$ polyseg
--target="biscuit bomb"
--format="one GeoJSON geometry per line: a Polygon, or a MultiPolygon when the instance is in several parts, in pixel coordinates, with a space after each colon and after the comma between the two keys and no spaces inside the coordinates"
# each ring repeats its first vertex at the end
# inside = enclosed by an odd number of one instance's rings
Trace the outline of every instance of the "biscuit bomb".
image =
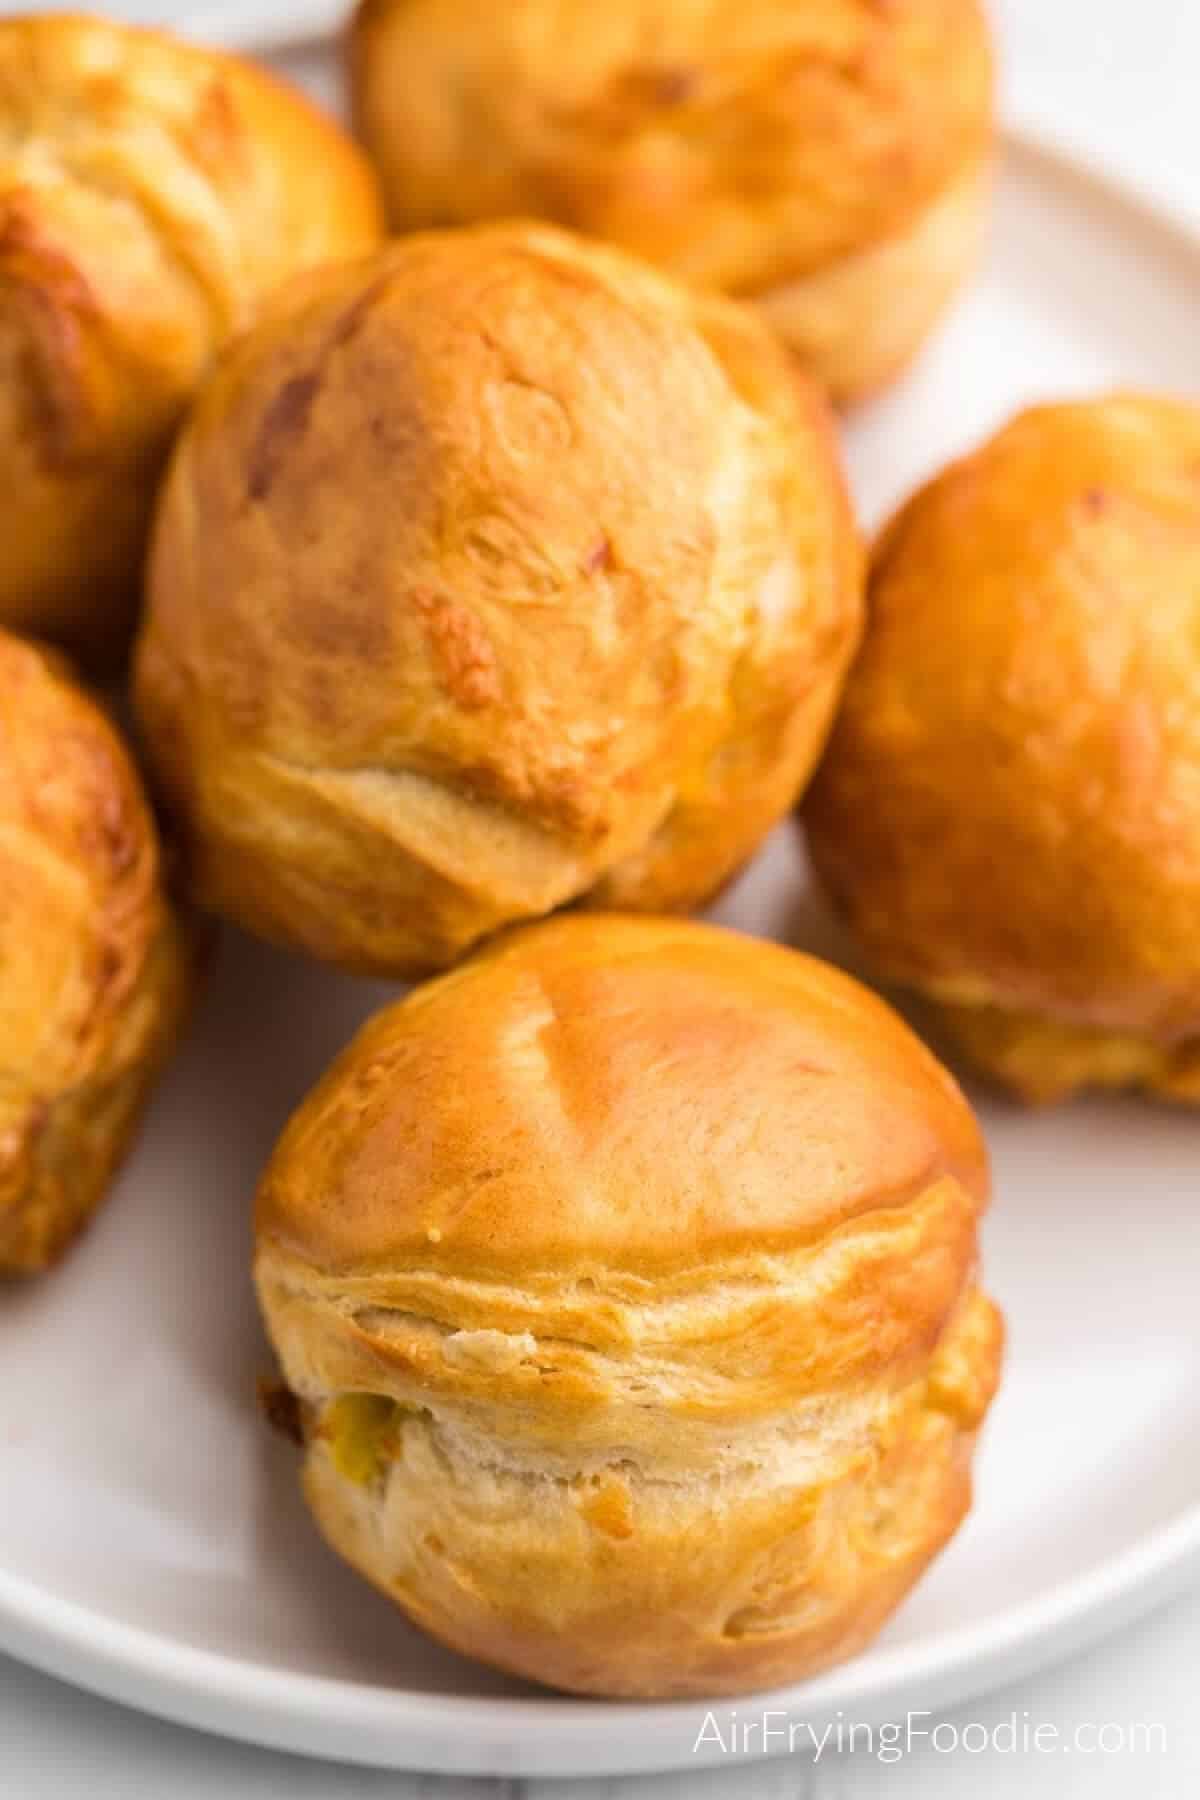
{"type": "Polygon", "coordinates": [[[150,1088],[180,1029],[192,983],[191,945],[164,896],[158,840],[136,771],[113,727],[55,657],[0,630],[0,1274],[31,1273],[55,1261],[96,1209],[132,1137],[150,1088]]]}
{"type": "Polygon", "coordinates": [[[795,1680],[855,1652],[872,1638],[967,1512],[973,1443],[997,1382],[1002,1324],[979,1287],[977,1222],[989,1190],[984,1148],[970,1111],[950,1077],[883,1003],[838,971],[786,949],[689,923],[584,914],[520,929],[376,1017],[340,1057],[285,1130],[258,1193],[256,1276],[263,1312],[299,1413],[307,1499],[328,1542],[420,1625],[457,1650],[550,1685],[592,1694],[650,1696],[730,1693],[795,1680]]]}
{"type": "Polygon", "coordinates": [[[994,131],[992,54],[979,0],[503,0],[362,0],[352,28],[351,55],[356,121],[379,167],[394,222],[401,230],[515,214],[539,215],[624,246],[676,275],[755,303],[840,402],[855,399],[893,378],[919,348],[978,257],[987,216],[988,167],[994,131]]]}
{"type": "Polygon", "coordinates": [[[199,899],[263,934],[354,969],[391,974],[445,966],[496,928],[576,902],[642,910],[688,909],[724,884],[798,795],[819,753],[860,627],[860,553],[824,405],[752,312],[678,287],[620,253],[540,226],[514,224],[416,237],[307,282],[236,346],[202,396],[179,446],[157,526],[135,696],[157,778],[180,827],[199,899]]]}
{"type": "Polygon", "coordinates": [[[370,168],[350,141],[299,94],[248,62],[162,34],[77,14],[0,18],[0,586],[0,624],[54,639],[106,669],[121,661],[134,623],[151,507],[178,419],[223,341],[247,323],[263,294],[283,278],[324,259],[366,250],[382,236],[381,207],[370,168]]]}
{"type": "Polygon", "coordinates": [[[1030,1102],[1054,1101],[1085,1087],[1142,1087],[1174,1100],[1200,1102],[1200,408],[1162,398],[1120,395],[1030,411],[919,492],[884,534],[873,563],[869,632],[806,815],[816,868],[881,974],[926,996],[949,1037],[981,1069],[1030,1102]]]}

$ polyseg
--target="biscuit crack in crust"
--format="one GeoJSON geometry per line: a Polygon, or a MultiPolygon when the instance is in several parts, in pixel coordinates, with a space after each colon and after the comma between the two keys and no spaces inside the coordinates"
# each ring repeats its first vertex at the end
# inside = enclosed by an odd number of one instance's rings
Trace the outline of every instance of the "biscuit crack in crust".
{"type": "Polygon", "coordinates": [[[322,798],[333,798],[374,831],[383,831],[396,846],[464,889],[536,915],[575,897],[588,882],[588,873],[564,839],[514,807],[463,789],[462,783],[411,767],[367,765],[353,768],[321,768],[263,751],[257,759],[287,780],[301,781],[322,798]],[[469,825],[473,837],[465,843],[462,827],[469,825]]]}
{"type": "MultiPolygon", "coordinates": [[[[928,1373],[896,1391],[885,1384],[736,1429],[722,1428],[675,1466],[647,1446],[614,1442],[593,1453],[518,1451],[457,1411],[351,1395],[318,1396],[304,1405],[308,1487],[330,1541],[435,1634],[460,1645],[463,1612],[477,1616],[472,1652],[520,1667],[521,1632],[569,1631],[572,1643],[587,1645],[589,1615],[577,1616],[574,1586],[581,1566],[604,1592],[621,1592],[621,1559],[632,1558],[643,1600],[667,1631],[704,1632],[711,1647],[705,1667],[678,1680],[641,1668],[640,1645],[632,1645],[626,1677],[596,1683],[611,1692],[735,1690],[762,1678],[722,1679],[723,1648],[757,1644],[768,1670],[799,1632],[822,1638],[846,1628],[840,1610],[846,1587],[874,1581],[889,1593],[908,1582],[958,1522],[970,1499],[967,1466],[971,1442],[991,1392],[999,1333],[992,1308],[972,1289],[956,1309],[928,1373]],[[538,1597],[498,1638],[489,1638],[490,1602],[499,1567],[520,1571],[538,1597]],[[963,1339],[992,1343],[992,1371],[964,1386],[959,1362],[963,1339]],[[740,1546],[733,1572],[709,1568],[707,1546],[731,1533],[740,1546]],[[681,1544],[688,1546],[686,1579],[675,1573],[681,1544]]],[[[562,1685],[587,1688],[594,1682],[586,1650],[563,1659],[562,1685]]],[[[613,1628],[600,1598],[589,1621],[601,1633],[613,1628]]]]}

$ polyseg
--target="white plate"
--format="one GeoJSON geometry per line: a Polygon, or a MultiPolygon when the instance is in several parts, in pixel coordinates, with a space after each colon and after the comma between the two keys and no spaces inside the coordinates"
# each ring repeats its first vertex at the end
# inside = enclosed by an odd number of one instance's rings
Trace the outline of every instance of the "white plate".
{"type": "MultiPolygon", "coordinates": [[[[171,1075],[119,1193],[68,1265],[50,1281],[0,1293],[0,1647],[85,1687],[187,1723],[300,1752],[456,1773],[590,1775],[697,1765],[721,1752],[694,1753],[704,1706],[605,1705],[542,1695],[430,1645],[323,1549],[296,1494],[294,1455],[259,1423],[254,1378],[267,1364],[247,1282],[248,1206],[256,1173],[286,1112],[384,990],[332,976],[230,937],[196,1032],[171,1075]]],[[[1092,1104],[1035,1117],[984,1103],[1000,1191],[987,1234],[990,1279],[1012,1327],[1006,1383],[986,1435],[973,1520],[873,1650],[851,1664],[769,1702],[798,1720],[871,1720],[950,1705],[1063,1655],[1169,1594],[1200,1561],[1200,1119],[1132,1102],[1092,1104]]],[[[1011,143],[1004,166],[993,251],[984,276],[908,383],[853,423],[849,450],[868,518],[1027,400],[1121,383],[1176,386],[1195,368],[1200,247],[1114,190],[1031,147],[1011,143]]],[[[716,914],[730,923],[837,954],[839,947],[805,884],[795,833],[782,830],[716,914]]]]}

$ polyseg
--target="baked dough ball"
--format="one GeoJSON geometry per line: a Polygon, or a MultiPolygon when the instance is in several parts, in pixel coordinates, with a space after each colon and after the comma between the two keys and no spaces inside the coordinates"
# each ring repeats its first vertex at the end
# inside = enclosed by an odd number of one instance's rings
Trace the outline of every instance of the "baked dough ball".
{"type": "Polygon", "coordinates": [[[57,639],[98,664],[119,661],[134,617],[149,510],[174,426],[218,346],[246,321],[261,293],[298,268],[372,246],[381,234],[380,204],[365,158],[301,96],[247,63],[155,33],[73,14],[0,18],[0,451],[0,624],[57,639]]]}
{"type": "Polygon", "coordinates": [[[156,833],[134,768],[112,725],[53,655],[0,631],[0,1273],[33,1273],[55,1260],[98,1206],[133,1133],[147,1092],[179,1029],[190,984],[190,945],[164,898],[156,833]]]}
{"type": "Polygon", "coordinates": [[[495,928],[580,900],[648,910],[690,907],[721,886],[797,796],[821,747],[860,622],[860,553],[823,403],[750,312],[673,285],[621,254],[542,227],[511,224],[410,238],[353,267],[324,276],[237,347],[203,397],[183,438],[159,519],[135,683],[146,739],[187,838],[198,896],[256,930],[352,968],[388,974],[445,965],[495,928]]]}
{"type": "Polygon", "coordinates": [[[986,215],[988,157],[993,125],[992,62],[986,25],[978,0],[502,0],[362,0],[351,37],[357,123],[379,165],[394,221],[402,229],[518,213],[535,214],[619,243],[683,277],[754,301],[839,400],[848,401],[888,380],[909,360],[976,259],[986,215]]]}
{"type": "Polygon", "coordinates": [[[573,915],[515,932],[369,1022],[291,1121],[266,1171],[258,1197],[256,1279],[266,1321],[299,1413],[307,1497],[328,1542],[427,1630],[455,1648],[523,1676],[583,1693],[653,1696],[733,1692],[798,1679],[865,1646],[968,1509],[973,1444],[997,1380],[1002,1325],[977,1283],[977,1218],[989,1190],[984,1149],[970,1112],[950,1077],[885,1005],[842,973],[791,951],[692,923],[573,915]]]}
{"type": "Polygon", "coordinates": [[[1200,1101],[1200,409],[1168,400],[1126,395],[1029,411],[918,494],[883,536],[874,562],[868,635],[807,814],[815,863],[881,973],[930,997],[949,1032],[977,1064],[1031,1102],[1056,1100],[1083,1086],[1142,1086],[1182,1100],[1200,1101]]]}

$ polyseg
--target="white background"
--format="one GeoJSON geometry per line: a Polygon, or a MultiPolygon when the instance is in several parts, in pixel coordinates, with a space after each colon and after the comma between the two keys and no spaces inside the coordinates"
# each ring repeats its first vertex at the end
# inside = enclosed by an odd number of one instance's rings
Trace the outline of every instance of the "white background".
{"type": "MultiPolygon", "coordinates": [[[[1076,1750],[1047,1756],[919,1753],[885,1768],[862,1755],[812,1766],[796,1760],[673,1777],[588,1784],[454,1781],[338,1768],[240,1748],[138,1718],[0,1660],[0,1800],[188,1800],[225,1793],[235,1800],[383,1800],[518,1800],[825,1800],[960,1800],[960,1796],[1021,1796],[1023,1800],[1186,1800],[1200,1792],[1200,1597],[1195,1595],[1086,1658],[973,1706],[961,1717],[993,1727],[1012,1715],[1052,1725],[1067,1742],[1080,1726],[1155,1724],[1165,1733],[1166,1753],[1100,1756],[1076,1750]]],[[[1005,44],[1008,113],[1088,153],[1200,225],[1200,3],[1196,0],[991,0],[1005,44]]],[[[244,23],[247,8],[236,0],[204,0],[200,6],[109,1],[108,10],[138,19],[228,16],[244,23]]],[[[276,12],[285,20],[301,9],[280,3],[276,12]]]]}

